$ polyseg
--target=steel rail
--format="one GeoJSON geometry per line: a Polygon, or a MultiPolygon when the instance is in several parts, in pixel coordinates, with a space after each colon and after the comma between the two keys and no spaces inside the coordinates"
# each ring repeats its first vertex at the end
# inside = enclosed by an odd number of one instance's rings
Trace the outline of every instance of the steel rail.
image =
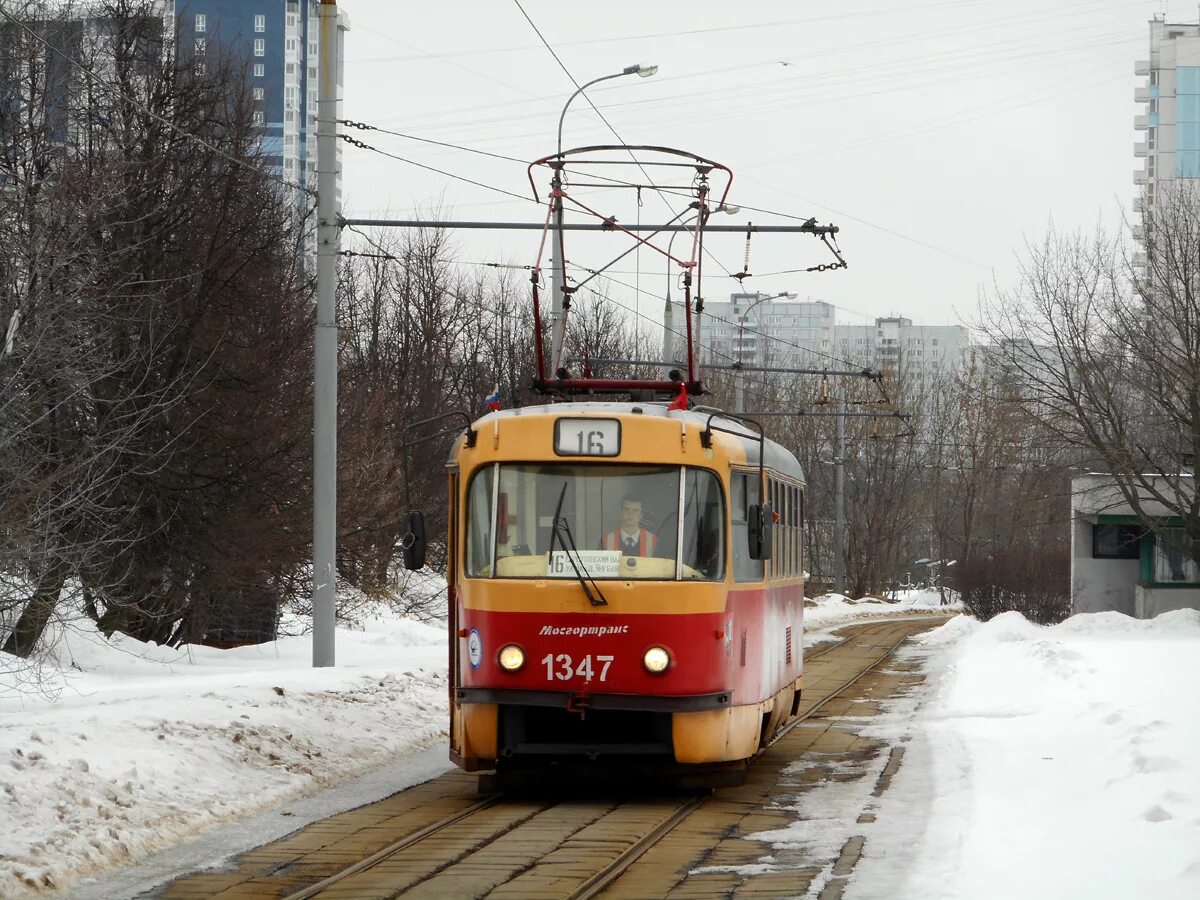
{"type": "MultiPolygon", "coordinates": [[[[710,797],[697,797],[680,806],[675,812],[567,896],[571,900],[589,900],[604,890],[632,866],[639,858],[670,833],[689,816],[708,801],[710,797]]],[[[881,655],[859,673],[838,687],[783,729],[756,754],[755,759],[789,733],[794,727],[812,716],[827,703],[858,681],[891,655],[912,633],[906,632],[881,655]]],[[[811,659],[849,643],[851,639],[843,639],[836,642],[828,642],[804,655],[804,659],[811,659]]],[[[865,630],[874,627],[887,627],[891,622],[879,622],[856,626],[865,630]]]]}
{"type": "Polygon", "coordinates": [[[387,858],[482,810],[494,805],[502,799],[502,795],[494,794],[460,811],[415,832],[385,847],[373,854],[332,875],[297,892],[285,896],[284,900],[305,900],[345,879],[368,869],[387,858]]]}
{"type": "MultiPolygon", "coordinates": [[[[708,796],[694,797],[682,804],[664,820],[566,896],[574,900],[588,900],[603,891],[626,871],[642,856],[709,800],[708,796]]],[[[365,870],[476,813],[499,803],[503,798],[503,794],[493,794],[474,804],[400,839],[365,858],[332,875],[301,890],[285,896],[284,900],[307,900],[334,885],[365,870]]],[[[912,633],[907,631],[880,655],[857,674],[840,685],[786,726],[755,755],[755,760],[798,725],[810,718],[825,705],[873,670],[893,653],[912,633]]],[[[853,637],[818,645],[803,655],[806,661],[853,642],[853,637]]],[[[873,630],[894,624],[895,619],[844,626],[862,631],[873,630]]],[[[923,617],[912,621],[917,622],[939,617],[923,617]]]]}
{"type": "MultiPolygon", "coordinates": [[[[822,698],[803,714],[787,725],[774,736],[759,753],[758,756],[790,733],[796,726],[810,718],[818,711],[828,703],[875,669],[882,662],[886,659],[906,640],[913,635],[907,630],[901,637],[887,648],[884,652],[861,671],[822,698]]],[[[891,622],[871,623],[878,627],[888,627],[891,622]]],[[[849,641],[845,641],[840,644],[829,645],[831,650],[833,646],[842,646],[849,641]]],[[[863,626],[865,630],[872,626],[863,626]]]]}
{"type": "Polygon", "coordinates": [[[627,870],[630,866],[704,803],[709,798],[701,796],[692,799],[683,804],[651,831],[637,841],[586,881],[572,893],[566,895],[569,900],[588,900],[598,894],[627,870]]]}

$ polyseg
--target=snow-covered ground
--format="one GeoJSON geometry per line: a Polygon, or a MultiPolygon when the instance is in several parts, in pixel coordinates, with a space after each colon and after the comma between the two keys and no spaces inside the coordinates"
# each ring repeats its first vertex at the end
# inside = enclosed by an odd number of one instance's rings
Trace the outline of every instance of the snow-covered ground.
{"type": "Polygon", "coordinates": [[[0,898],[65,886],[83,875],[135,860],[225,822],[265,810],[417,754],[444,741],[447,704],[445,630],[387,614],[361,622],[361,630],[338,630],[336,668],[312,669],[310,637],[287,637],[270,644],[221,651],[197,646],[176,650],[119,638],[107,643],[84,619],[54,636],[52,654],[35,670],[18,671],[11,656],[0,664],[0,898]]]}
{"type": "MultiPolygon", "coordinates": [[[[1011,612],[984,624],[959,616],[900,653],[922,663],[929,676],[925,685],[896,701],[862,733],[905,748],[903,764],[880,799],[871,796],[888,756],[828,765],[831,775],[862,777],[832,779],[798,796],[794,805],[802,818],[787,829],[754,835],[770,850],[761,868],[770,872],[781,849],[799,849],[832,861],[848,838],[862,834],[866,846],[844,894],[847,900],[886,898],[1144,898],[1192,900],[1200,895],[1200,614],[1187,609],[1144,622],[1113,613],[1076,616],[1057,626],[1040,627],[1011,612]],[[856,821],[864,808],[877,816],[873,824],[856,821]]],[[[813,897],[828,880],[827,871],[810,892],[813,897]]]]}
{"type": "MultiPolygon", "coordinates": [[[[868,839],[847,897],[1197,897],[1200,888],[1200,613],[1184,611],[1144,623],[1113,614],[1076,617],[1061,625],[1042,629],[1011,613],[984,624],[959,616],[906,651],[930,673],[926,685],[899,700],[866,732],[906,747],[904,763],[881,799],[871,798],[874,769],[859,781],[832,781],[799,798],[804,819],[789,830],[756,836],[766,845],[809,847],[834,852],[853,834],[868,839]],[[872,825],[855,821],[865,805],[878,816],[872,825]]],[[[79,882],[110,867],[152,859],[157,878],[188,869],[282,834],[322,814],[374,799],[443,769],[446,703],[444,630],[386,614],[338,634],[338,667],[313,670],[308,637],[284,638],[270,645],[224,651],[200,648],[177,651],[120,639],[108,645],[83,625],[64,632],[34,682],[0,674],[0,897],[76,884],[79,896],[126,896],[146,881],[79,882]],[[223,844],[211,837],[236,830],[223,844]]],[[[925,591],[888,603],[825,596],[805,611],[807,631],[819,641],[832,628],[879,614],[929,615],[945,610],[936,592],[925,591]]],[[[860,765],[882,768],[883,758],[860,765]]]]}

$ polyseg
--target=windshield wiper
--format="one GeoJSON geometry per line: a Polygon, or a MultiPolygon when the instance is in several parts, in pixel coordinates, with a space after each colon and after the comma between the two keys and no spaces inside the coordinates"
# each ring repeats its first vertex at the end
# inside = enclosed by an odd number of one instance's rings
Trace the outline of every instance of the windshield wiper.
{"type": "Polygon", "coordinates": [[[565,479],[556,506],[552,521],[552,532],[549,553],[553,555],[556,538],[565,553],[577,579],[592,606],[608,605],[601,590],[583,564],[582,559],[578,557],[578,550],[568,523],[560,517],[568,484],[565,479]]]}

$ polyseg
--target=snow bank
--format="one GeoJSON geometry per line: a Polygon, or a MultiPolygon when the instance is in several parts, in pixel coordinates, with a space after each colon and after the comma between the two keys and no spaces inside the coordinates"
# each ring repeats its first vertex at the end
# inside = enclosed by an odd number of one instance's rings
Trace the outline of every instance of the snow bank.
{"type": "Polygon", "coordinates": [[[927,656],[926,701],[909,721],[893,721],[867,733],[907,743],[905,762],[881,800],[875,824],[852,826],[866,837],[865,850],[845,897],[1004,898],[1016,896],[1193,898],[1200,895],[1200,767],[1200,613],[1181,610],[1144,622],[1113,613],[1081,615],[1055,626],[1040,627],[1011,612],[983,624],[960,616],[925,637],[916,653],[927,656]]]}
{"type": "Polygon", "coordinates": [[[806,606],[804,613],[806,645],[832,640],[828,632],[841,626],[865,619],[917,614],[924,615],[959,612],[963,609],[958,594],[947,590],[948,604],[942,606],[940,595],[936,589],[923,589],[897,592],[896,601],[885,601],[870,596],[855,600],[838,593],[823,594],[811,599],[813,606],[806,606]]]}
{"type": "Polygon", "coordinates": [[[86,622],[63,630],[52,643],[49,657],[17,682],[16,666],[0,664],[0,861],[0,896],[58,888],[82,875],[134,860],[218,823],[275,805],[380,766],[443,738],[446,719],[445,630],[378,610],[360,619],[360,630],[337,631],[337,668],[311,669],[311,640],[292,636],[269,644],[222,650],[200,647],[166,648],[119,637],[107,642],[86,622]]]}

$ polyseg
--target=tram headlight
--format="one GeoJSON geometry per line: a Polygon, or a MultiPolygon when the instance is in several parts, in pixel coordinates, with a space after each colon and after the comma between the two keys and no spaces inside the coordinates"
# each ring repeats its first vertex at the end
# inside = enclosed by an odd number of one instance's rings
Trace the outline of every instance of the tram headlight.
{"type": "Polygon", "coordinates": [[[670,654],[664,647],[658,646],[654,646],[645,651],[643,658],[643,664],[646,670],[652,674],[661,674],[667,670],[671,662],[671,658],[670,654]]]}
{"type": "Polygon", "coordinates": [[[502,647],[498,653],[497,660],[500,667],[507,672],[517,672],[525,665],[526,657],[524,650],[519,646],[515,644],[507,644],[502,647]]]}

